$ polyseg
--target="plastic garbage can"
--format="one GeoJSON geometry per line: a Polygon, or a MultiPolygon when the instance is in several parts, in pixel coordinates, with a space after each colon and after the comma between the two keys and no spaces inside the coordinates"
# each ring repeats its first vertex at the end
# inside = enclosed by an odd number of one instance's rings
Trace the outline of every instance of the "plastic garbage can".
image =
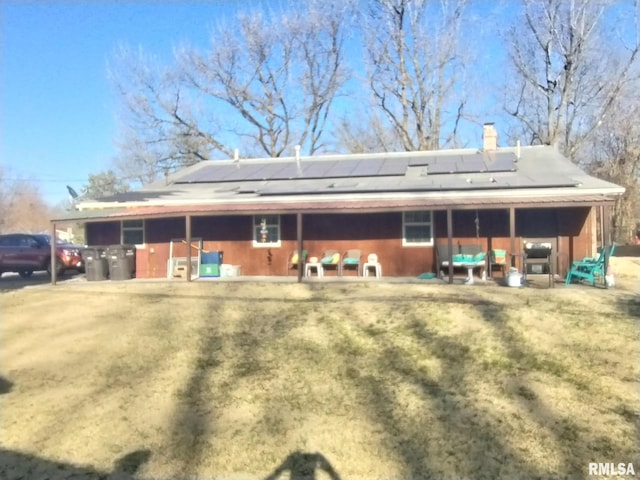
{"type": "Polygon", "coordinates": [[[89,281],[98,281],[107,280],[109,276],[109,270],[105,247],[88,247],[81,250],[81,254],[85,267],[85,278],[89,281]]]}
{"type": "Polygon", "coordinates": [[[109,273],[111,280],[127,280],[135,277],[135,256],[136,250],[134,245],[112,245],[107,248],[106,255],[109,266],[109,273]]]}

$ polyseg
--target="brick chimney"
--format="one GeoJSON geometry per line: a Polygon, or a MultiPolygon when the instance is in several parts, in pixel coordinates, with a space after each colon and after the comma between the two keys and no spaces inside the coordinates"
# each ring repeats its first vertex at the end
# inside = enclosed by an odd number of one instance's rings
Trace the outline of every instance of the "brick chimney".
{"type": "Polygon", "coordinates": [[[498,135],[493,123],[485,123],[483,126],[483,151],[493,151],[497,149],[498,139],[498,135]]]}

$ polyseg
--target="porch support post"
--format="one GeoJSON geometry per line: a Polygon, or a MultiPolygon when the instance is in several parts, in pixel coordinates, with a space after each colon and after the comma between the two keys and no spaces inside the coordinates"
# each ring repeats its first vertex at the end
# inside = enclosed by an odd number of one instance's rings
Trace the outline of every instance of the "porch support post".
{"type": "Polygon", "coordinates": [[[50,255],[51,259],[50,260],[51,282],[52,285],[56,285],[57,279],[57,262],[56,239],[56,223],[52,221],[51,228],[50,255]]]}
{"type": "Polygon", "coordinates": [[[453,283],[453,234],[452,209],[448,208],[446,212],[447,214],[447,228],[448,250],[448,283],[451,284],[453,283]]]}
{"type": "Polygon", "coordinates": [[[185,221],[185,233],[187,246],[186,259],[187,264],[186,267],[186,281],[191,282],[191,238],[191,216],[186,214],[185,221]]]}
{"type": "Polygon", "coordinates": [[[515,267],[515,211],[515,207],[509,207],[509,222],[510,240],[511,262],[511,267],[515,267]]]}
{"type": "Polygon", "coordinates": [[[607,271],[609,262],[609,255],[607,254],[609,246],[612,242],[611,241],[611,237],[610,226],[611,220],[610,209],[611,211],[610,205],[605,205],[603,208],[603,214],[602,218],[603,228],[603,247],[602,247],[605,252],[604,261],[604,268],[605,276],[607,271]]]}
{"type": "Polygon", "coordinates": [[[599,224],[600,246],[600,247],[604,247],[606,243],[605,234],[605,226],[604,211],[605,207],[602,205],[600,205],[599,210],[600,223],[599,224]]]}
{"type": "Polygon", "coordinates": [[[302,283],[303,272],[305,260],[303,257],[303,249],[302,228],[302,224],[303,218],[302,213],[296,213],[297,231],[297,240],[298,260],[298,264],[297,279],[298,283],[302,283]]]}

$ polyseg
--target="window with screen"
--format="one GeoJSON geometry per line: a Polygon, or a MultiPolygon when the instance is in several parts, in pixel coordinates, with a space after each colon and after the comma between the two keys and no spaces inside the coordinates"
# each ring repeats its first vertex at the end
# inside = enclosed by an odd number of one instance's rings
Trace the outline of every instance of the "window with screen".
{"type": "Polygon", "coordinates": [[[126,220],[122,221],[121,236],[121,243],[127,245],[139,245],[144,244],[144,220],[126,220]]]}
{"type": "Polygon", "coordinates": [[[416,212],[403,212],[403,246],[433,246],[433,240],[432,211],[420,211],[416,212]]]}

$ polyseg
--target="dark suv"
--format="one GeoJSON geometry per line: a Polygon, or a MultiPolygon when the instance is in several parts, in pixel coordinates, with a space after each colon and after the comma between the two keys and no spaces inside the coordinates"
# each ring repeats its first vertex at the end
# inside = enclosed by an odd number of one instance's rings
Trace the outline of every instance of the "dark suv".
{"type": "MultiPolygon", "coordinates": [[[[0,236],[0,275],[5,272],[16,272],[24,278],[30,277],[34,271],[40,271],[45,270],[50,273],[51,265],[51,255],[50,236],[42,234],[9,234],[0,236]]],[[[82,262],[79,246],[57,242],[56,248],[57,256],[57,275],[61,275],[67,270],[76,270],[84,273],[84,266],[82,262]]]]}

